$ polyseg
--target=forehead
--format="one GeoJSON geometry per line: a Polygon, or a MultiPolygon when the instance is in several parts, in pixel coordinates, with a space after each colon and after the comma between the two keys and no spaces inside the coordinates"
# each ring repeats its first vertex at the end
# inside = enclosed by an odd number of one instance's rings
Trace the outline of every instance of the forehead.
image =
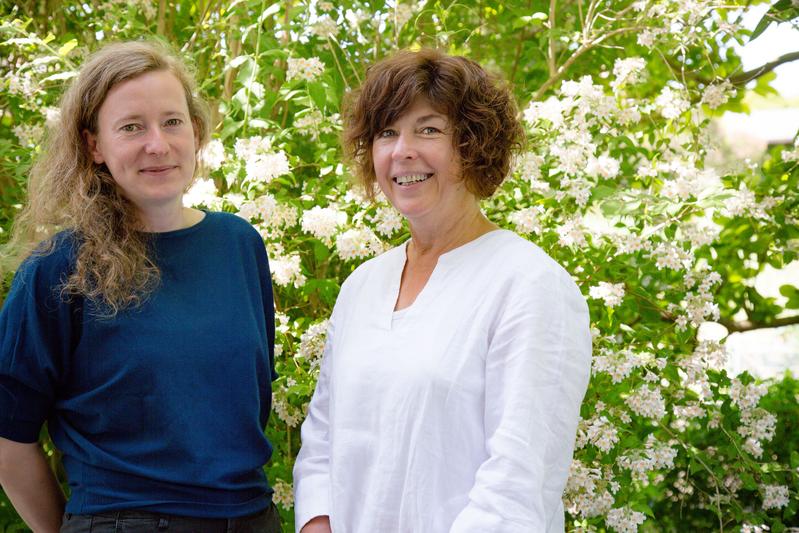
{"type": "Polygon", "coordinates": [[[384,122],[377,125],[380,127],[385,127],[400,121],[408,121],[413,122],[427,120],[442,120],[449,123],[450,119],[446,111],[440,106],[436,106],[427,98],[423,96],[417,96],[407,105],[401,108],[395,109],[393,113],[388,113],[383,116],[381,121],[379,118],[377,122],[384,122]]]}
{"type": "Polygon", "coordinates": [[[110,117],[134,114],[142,114],[172,112],[188,112],[188,106],[183,86],[176,76],[167,70],[157,70],[148,72],[121,82],[115,85],[110,89],[99,110],[99,117],[101,121],[104,116],[110,117]]]}

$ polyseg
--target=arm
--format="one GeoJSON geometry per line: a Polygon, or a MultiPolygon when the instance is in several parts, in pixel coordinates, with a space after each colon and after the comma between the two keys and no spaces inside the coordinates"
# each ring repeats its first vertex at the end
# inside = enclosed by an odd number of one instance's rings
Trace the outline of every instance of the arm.
{"type": "Polygon", "coordinates": [[[295,500],[295,527],[297,532],[308,533],[325,533],[330,531],[329,518],[330,511],[329,462],[330,449],[329,430],[329,384],[330,360],[333,351],[335,310],[330,321],[324,353],[315,391],[309,406],[308,414],[301,428],[302,445],[297,457],[293,471],[295,500]]]}
{"type": "Polygon", "coordinates": [[[59,532],[65,501],[64,496],[46,460],[38,443],[20,443],[0,437],[0,484],[23,520],[36,533],[59,532]]]}
{"type": "Polygon", "coordinates": [[[478,469],[468,502],[451,526],[450,533],[473,533],[479,531],[500,531],[508,533],[563,531],[563,513],[561,497],[568,475],[580,407],[589,379],[591,346],[587,307],[579,291],[565,272],[551,270],[531,280],[516,280],[498,312],[489,343],[485,364],[485,401],[484,418],[487,458],[478,469]]]}

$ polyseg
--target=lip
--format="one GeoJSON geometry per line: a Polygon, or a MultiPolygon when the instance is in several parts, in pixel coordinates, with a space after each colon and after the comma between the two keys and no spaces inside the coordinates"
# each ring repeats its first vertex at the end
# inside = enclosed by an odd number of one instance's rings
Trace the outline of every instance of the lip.
{"type": "Polygon", "coordinates": [[[405,189],[419,185],[423,184],[431,178],[436,173],[432,172],[423,172],[402,172],[391,175],[391,181],[396,185],[405,189]],[[397,182],[397,178],[407,176],[418,176],[423,175],[427,176],[427,179],[421,181],[415,182],[408,184],[400,184],[397,182]]]}
{"type": "Polygon", "coordinates": [[[162,165],[158,166],[144,167],[139,171],[143,173],[154,174],[161,174],[169,171],[173,169],[177,168],[177,165],[162,165]]]}

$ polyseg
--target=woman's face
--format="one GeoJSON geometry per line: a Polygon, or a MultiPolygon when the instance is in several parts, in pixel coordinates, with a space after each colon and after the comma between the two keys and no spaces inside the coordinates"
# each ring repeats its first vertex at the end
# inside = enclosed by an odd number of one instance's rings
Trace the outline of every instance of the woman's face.
{"type": "Polygon", "coordinates": [[[467,204],[474,205],[476,198],[466,188],[461,176],[460,156],[453,145],[452,129],[448,117],[435,110],[424,98],[418,98],[394,123],[389,125],[375,137],[372,147],[372,154],[377,183],[392,205],[409,220],[411,224],[435,224],[459,213],[467,204]]]}
{"type": "Polygon", "coordinates": [[[115,85],[108,93],[98,112],[96,134],[84,133],[94,163],[106,165],[123,194],[141,210],[180,207],[183,193],[192,180],[195,168],[195,156],[198,143],[189,112],[183,87],[177,78],[169,71],[153,71],[115,85]]]}

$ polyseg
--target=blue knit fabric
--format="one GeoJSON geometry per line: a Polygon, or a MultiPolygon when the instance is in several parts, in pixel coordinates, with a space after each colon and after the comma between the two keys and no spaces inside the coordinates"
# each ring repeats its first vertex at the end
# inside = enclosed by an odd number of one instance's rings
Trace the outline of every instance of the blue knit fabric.
{"type": "Polygon", "coordinates": [[[198,517],[239,517],[267,508],[272,494],[262,469],[273,451],[263,432],[271,407],[271,382],[276,376],[274,368],[274,313],[270,275],[265,250],[259,234],[241,218],[223,213],[208,213],[201,222],[187,229],[152,235],[153,258],[162,272],[159,286],[140,307],[119,312],[113,319],[97,319],[90,302],[76,296],[65,302],[57,290],[75,264],[76,238],[69,232],[58,234],[53,254],[31,257],[19,268],[0,317],[0,436],[20,442],[35,442],[45,420],[55,444],[62,452],[71,490],[66,512],[79,514],[121,509],[136,509],[198,517]]]}

